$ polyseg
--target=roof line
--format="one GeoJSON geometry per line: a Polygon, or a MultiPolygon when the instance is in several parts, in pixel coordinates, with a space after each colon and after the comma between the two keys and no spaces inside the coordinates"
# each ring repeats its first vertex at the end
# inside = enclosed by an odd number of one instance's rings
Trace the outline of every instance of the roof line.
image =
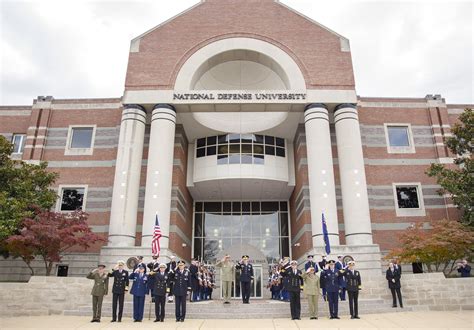
{"type": "Polygon", "coordinates": [[[175,15],[159,24],[143,33],[136,37],[131,40],[131,43],[135,42],[135,41],[140,39],[146,35],[159,28],[170,22],[180,16],[183,15],[197,7],[206,1],[207,0],[200,0],[199,2],[194,5],[175,15]]]}
{"type": "Polygon", "coordinates": [[[291,7],[281,2],[279,1],[281,0],[274,0],[275,2],[289,10],[316,25],[337,36],[344,39],[349,40],[347,37],[345,37],[334,31],[325,26],[311,18],[305,15],[291,7]]]}

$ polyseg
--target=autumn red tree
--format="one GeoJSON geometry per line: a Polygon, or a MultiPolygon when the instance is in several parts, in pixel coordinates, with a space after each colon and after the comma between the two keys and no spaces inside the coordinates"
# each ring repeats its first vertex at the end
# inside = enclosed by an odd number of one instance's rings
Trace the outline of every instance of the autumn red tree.
{"type": "Polygon", "coordinates": [[[51,273],[54,262],[60,262],[65,252],[69,251],[73,247],[86,249],[97,242],[106,241],[98,235],[93,233],[87,222],[88,215],[81,211],[65,213],[37,210],[35,214],[32,218],[26,218],[22,221],[20,233],[9,237],[6,242],[9,250],[12,255],[23,259],[30,269],[32,275],[35,275],[31,266],[31,262],[37,256],[43,260],[48,277],[51,273]]]}
{"type": "Polygon", "coordinates": [[[437,271],[442,271],[447,275],[455,269],[457,260],[474,255],[474,231],[470,228],[457,221],[443,220],[429,222],[429,228],[425,228],[423,223],[414,224],[399,235],[399,241],[401,246],[390,251],[385,259],[397,259],[405,263],[420,262],[425,264],[429,272],[437,271]]]}

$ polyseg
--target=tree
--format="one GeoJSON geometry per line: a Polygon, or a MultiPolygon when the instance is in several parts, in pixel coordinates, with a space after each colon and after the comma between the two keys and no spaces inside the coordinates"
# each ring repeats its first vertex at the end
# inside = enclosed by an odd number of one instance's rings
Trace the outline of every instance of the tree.
{"type": "Polygon", "coordinates": [[[18,233],[19,225],[24,218],[33,216],[33,212],[34,206],[44,209],[48,209],[52,207],[57,199],[57,194],[50,188],[57,178],[59,174],[47,171],[47,163],[43,162],[38,165],[29,164],[23,161],[10,159],[13,148],[12,144],[4,137],[0,135],[0,245],[0,249],[5,248],[1,246],[9,236],[18,233]]]}
{"type": "Polygon", "coordinates": [[[474,227],[474,165],[472,156],[474,141],[474,113],[472,109],[466,109],[459,117],[460,123],[455,123],[451,129],[453,136],[446,139],[446,145],[456,156],[454,163],[458,166],[454,169],[442,164],[432,164],[426,173],[431,177],[436,177],[438,183],[443,188],[439,190],[440,195],[449,194],[455,204],[462,212],[461,222],[469,226],[474,227]]]}
{"type": "Polygon", "coordinates": [[[395,258],[407,263],[418,262],[425,264],[429,272],[438,271],[443,271],[446,275],[452,272],[456,265],[456,260],[471,256],[474,252],[474,231],[469,227],[457,221],[445,220],[438,220],[430,223],[430,229],[425,229],[423,223],[418,223],[408,228],[398,236],[401,247],[391,250],[385,258],[390,260],[395,258]]]}
{"type": "Polygon", "coordinates": [[[51,274],[52,267],[55,262],[60,262],[64,253],[73,248],[81,248],[86,249],[98,242],[106,241],[98,235],[93,233],[87,222],[88,215],[81,211],[77,211],[69,213],[53,212],[36,209],[34,217],[24,219],[21,224],[20,234],[11,236],[6,241],[7,247],[14,256],[22,258],[28,266],[33,276],[33,270],[30,265],[31,261],[37,256],[41,257],[44,263],[47,277],[51,274]]]}

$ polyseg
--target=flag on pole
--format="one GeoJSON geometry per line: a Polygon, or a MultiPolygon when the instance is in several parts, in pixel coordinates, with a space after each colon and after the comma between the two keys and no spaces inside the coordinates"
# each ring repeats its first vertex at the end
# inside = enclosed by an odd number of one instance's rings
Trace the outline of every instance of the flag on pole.
{"type": "Polygon", "coordinates": [[[155,256],[159,256],[160,252],[160,247],[159,240],[162,236],[161,229],[159,223],[158,216],[156,213],[156,216],[153,234],[152,243],[152,255],[155,256]]]}
{"type": "Polygon", "coordinates": [[[329,238],[326,221],[324,215],[324,213],[322,213],[322,225],[323,235],[325,246],[325,250],[327,255],[329,255],[331,251],[330,246],[329,238]]]}

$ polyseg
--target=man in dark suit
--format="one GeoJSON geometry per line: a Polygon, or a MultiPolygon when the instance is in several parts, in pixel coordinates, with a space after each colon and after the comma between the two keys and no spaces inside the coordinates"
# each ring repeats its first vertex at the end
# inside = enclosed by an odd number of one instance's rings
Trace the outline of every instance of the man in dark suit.
{"type": "Polygon", "coordinates": [[[360,272],[354,269],[355,263],[354,261],[350,261],[347,268],[340,270],[340,271],[344,276],[347,286],[347,290],[349,298],[349,305],[350,309],[351,319],[359,319],[358,312],[358,299],[359,291],[361,288],[361,281],[360,272]]]}
{"type": "Polygon", "coordinates": [[[240,277],[242,296],[242,300],[244,304],[249,304],[250,292],[251,283],[254,278],[253,266],[249,262],[249,255],[243,255],[241,261],[236,265],[236,269],[240,269],[240,277]]]}
{"type": "Polygon", "coordinates": [[[199,274],[199,270],[198,261],[195,259],[193,259],[189,268],[190,277],[191,285],[192,292],[190,296],[190,301],[192,302],[199,301],[200,299],[200,295],[199,274]]]}
{"type": "Polygon", "coordinates": [[[457,271],[461,274],[461,277],[470,277],[471,273],[471,266],[469,266],[467,260],[462,260],[462,262],[460,263],[458,263],[457,271]]]}
{"type": "MultiPolygon", "coordinates": [[[[322,272],[327,269],[326,268],[327,263],[326,256],[324,255],[322,255],[322,260],[318,263],[319,267],[322,272]]],[[[321,282],[322,293],[324,301],[327,301],[327,293],[322,281],[321,282]]]]}
{"type": "Polygon", "coordinates": [[[339,291],[341,274],[335,270],[335,261],[333,260],[328,261],[329,269],[324,270],[321,276],[321,280],[326,290],[327,297],[329,304],[330,315],[330,319],[339,319],[338,314],[338,302],[339,298],[338,295],[339,291]]]}
{"type": "Polygon", "coordinates": [[[401,308],[403,308],[402,298],[401,291],[401,281],[400,283],[401,274],[399,269],[395,268],[395,265],[392,263],[390,263],[388,268],[386,272],[386,278],[388,282],[389,289],[391,290],[393,300],[393,304],[392,307],[396,308],[397,306],[397,296],[401,308]]]}
{"type": "Polygon", "coordinates": [[[166,270],[167,268],[166,264],[160,263],[156,272],[150,270],[149,277],[153,279],[152,284],[153,282],[152,293],[154,298],[155,304],[155,318],[154,322],[164,322],[165,314],[166,295],[169,291],[169,276],[166,270]]]}
{"type": "Polygon", "coordinates": [[[302,288],[303,284],[302,274],[300,270],[297,269],[297,261],[294,260],[290,262],[291,267],[282,270],[280,274],[287,279],[286,284],[286,289],[290,294],[290,307],[292,320],[301,320],[301,303],[300,292],[302,288]]]}
{"type": "Polygon", "coordinates": [[[174,281],[174,289],[173,293],[175,297],[175,310],[176,322],[184,322],[186,314],[186,297],[188,292],[191,291],[191,275],[189,271],[184,267],[186,263],[182,260],[178,262],[178,270],[170,272],[170,276],[174,281]]]}
{"type": "Polygon", "coordinates": [[[108,275],[109,277],[113,277],[114,279],[112,290],[113,296],[112,314],[112,318],[111,322],[121,322],[122,317],[123,313],[124,299],[125,293],[128,289],[129,283],[129,276],[128,271],[124,269],[125,261],[118,261],[117,265],[108,275]],[[118,306],[118,319],[117,316],[117,304],[118,306]]]}
{"type": "MultiPolygon", "coordinates": [[[[345,278],[343,277],[342,277],[340,282],[341,284],[340,291],[339,296],[340,294],[340,299],[341,301],[345,301],[346,299],[346,287],[347,287],[345,278]]],[[[336,261],[335,268],[337,271],[344,270],[346,267],[346,265],[343,259],[343,257],[344,256],[340,255],[336,258],[338,258],[338,261],[336,261]]]]}
{"type": "MultiPolygon", "coordinates": [[[[171,262],[167,263],[167,268],[166,270],[169,274],[171,271],[175,271],[177,268],[177,264],[175,258],[175,256],[170,256],[170,261],[171,262]]],[[[168,302],[173,302],[173,292],[174,282],[175,281],[171,280],[169,282],[169,290],[170,288],[168,295],[168,302]]]]}

